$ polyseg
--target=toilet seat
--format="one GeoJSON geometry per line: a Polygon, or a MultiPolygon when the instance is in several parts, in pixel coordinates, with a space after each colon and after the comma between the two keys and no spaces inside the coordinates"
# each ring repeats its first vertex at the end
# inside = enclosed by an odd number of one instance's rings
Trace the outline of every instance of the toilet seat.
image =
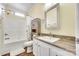
{"type": "Polygon", "coordinates": [[[23,46],[28,47],[33,45],[33,41],[28,41],[23,44],[25,45],[23,46]]]}

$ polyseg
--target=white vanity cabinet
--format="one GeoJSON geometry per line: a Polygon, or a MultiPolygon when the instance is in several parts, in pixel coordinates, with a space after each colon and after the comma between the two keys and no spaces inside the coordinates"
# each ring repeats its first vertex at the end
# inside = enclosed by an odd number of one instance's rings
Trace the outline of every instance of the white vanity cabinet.
{"type": "Polygon", "coordinates": [[[48,56],[49,54],[49,48],[41,42],[34,38],[33,41],[33,54],[36,56],[48,56]]]}
{"type": "Polygon", "coordinates": [[[73,56],[74,54],[65,50],[52,45],[44,42],[39,39],[39,40],[35,38],[33,38],[33,43],[34,41],[33,46],[33,54],[36,56],[73,56]]]}

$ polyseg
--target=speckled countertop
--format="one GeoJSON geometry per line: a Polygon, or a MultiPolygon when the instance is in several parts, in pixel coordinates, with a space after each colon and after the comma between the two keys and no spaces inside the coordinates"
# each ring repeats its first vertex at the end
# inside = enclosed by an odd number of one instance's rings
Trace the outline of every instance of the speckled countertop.
{"type": "MultiPolygon", "coordinates": [[[[55,42],[51,43],[45,42],[47,43],[57,47],[63,49],[72,53],[75,55],[76,51],[75,53],[76,49],[75,44],[75,40],[70,39],[68,38],[69,39],[65,38],[67,39],[63,38],[59,38],[61,39],[55,42]]],[[[44,41],[43,40],[43,42],[44,42],[44,41]]]]}
{"type": "Polygon", "coordinates": [[[65,50],[66,50],[75,54],[75,48],[76,50],[75,43],[75,42],[71,40],[65,39],[61,39],[55,42],[53,42],[53,46],[54,45],[65,50]]]}

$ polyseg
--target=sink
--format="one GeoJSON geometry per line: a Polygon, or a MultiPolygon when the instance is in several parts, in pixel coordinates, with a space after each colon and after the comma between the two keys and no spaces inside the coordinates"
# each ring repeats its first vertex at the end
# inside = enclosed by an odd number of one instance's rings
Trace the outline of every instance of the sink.
{"type": "Polygon", "coordinates": [[[51,43],[55,42],[59,40],[60,40],[60,38],[56,38],[51,36],[41,36],[37,37],[38,39],[51,43]]]}

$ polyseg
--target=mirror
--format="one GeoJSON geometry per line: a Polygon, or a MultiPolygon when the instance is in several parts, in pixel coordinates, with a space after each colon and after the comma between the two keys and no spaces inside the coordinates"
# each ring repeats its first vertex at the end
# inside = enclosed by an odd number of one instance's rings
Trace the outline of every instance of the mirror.
{"type": "Polygon", "coordinates": [[[45,12],[46,24],[46,28],[49,29],[55,29],[59,28],[59,3],[55,4],[51,4],[51,6],[47,9],[46,7],[47,10],[45,12]]]}

